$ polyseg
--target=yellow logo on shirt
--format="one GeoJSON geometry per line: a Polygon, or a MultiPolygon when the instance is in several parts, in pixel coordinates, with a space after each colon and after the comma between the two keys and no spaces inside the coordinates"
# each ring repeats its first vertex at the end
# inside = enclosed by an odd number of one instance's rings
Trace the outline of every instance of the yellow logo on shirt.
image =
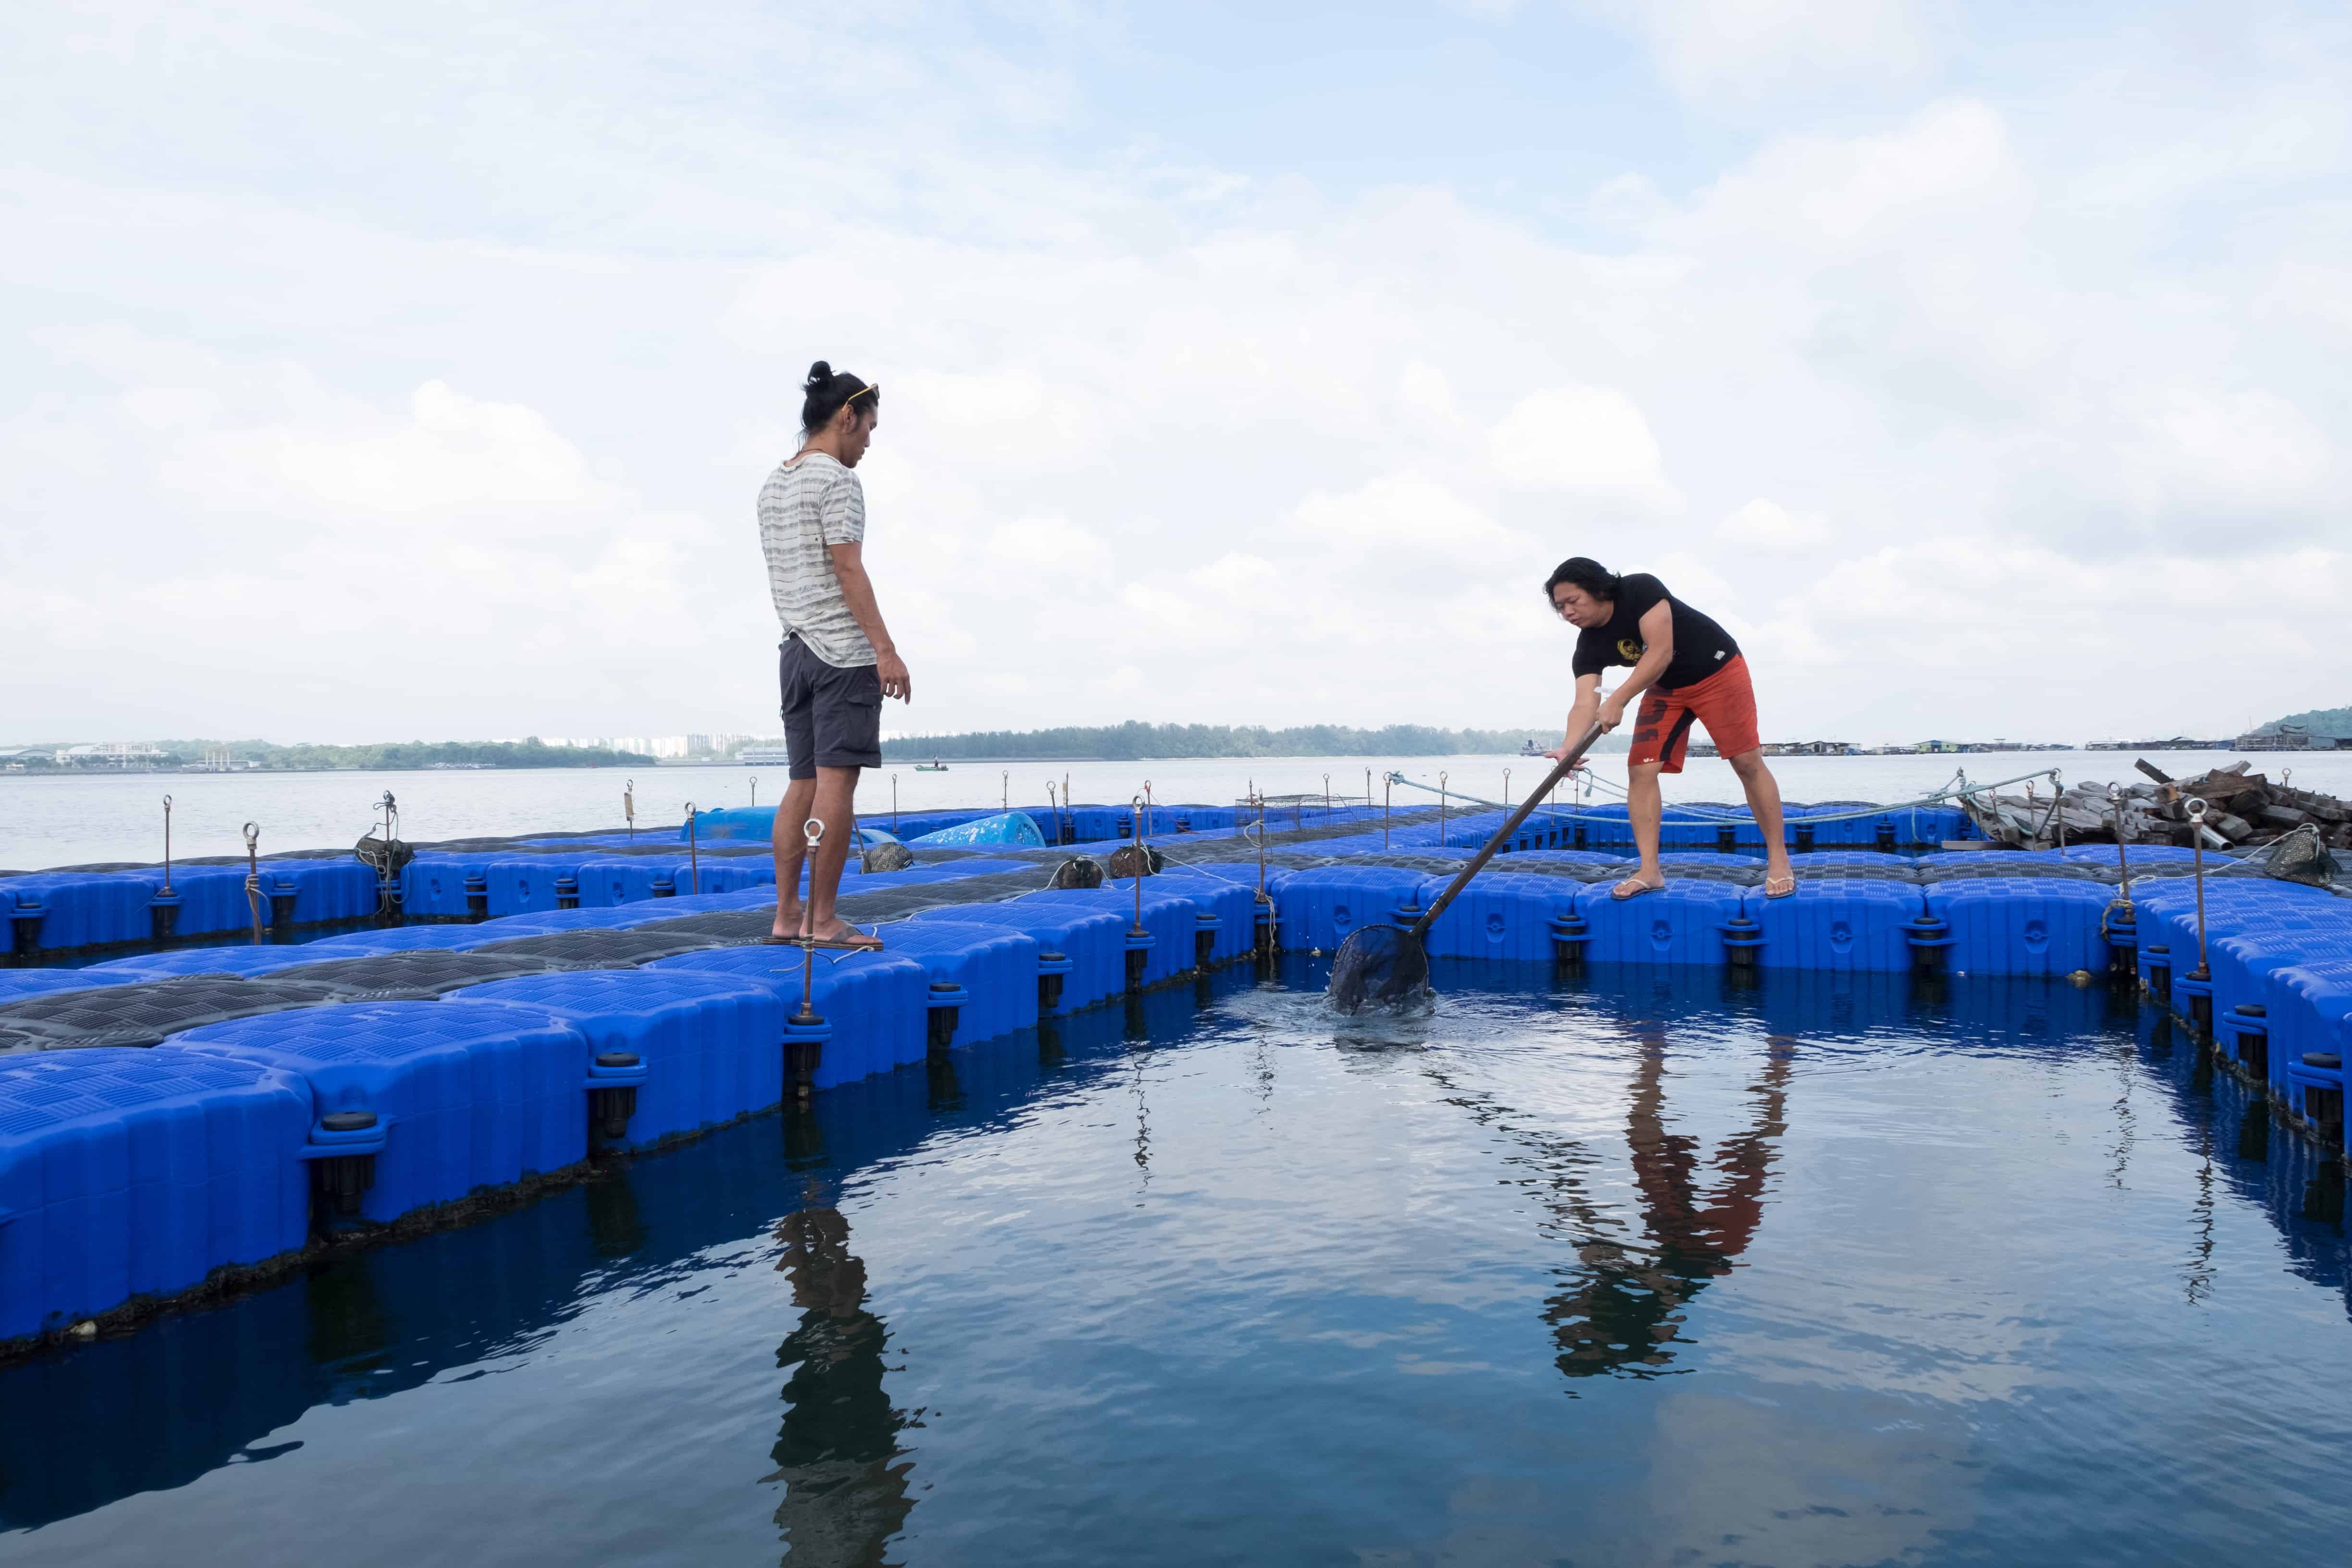
{"type": "Polygon", "coordinates": [[[1621,657],[1630,662],[1637,662],[1643,649],[1641,644],[1632,638],[1621,638],[1617,645],[1617,649],[1621,657]]]}

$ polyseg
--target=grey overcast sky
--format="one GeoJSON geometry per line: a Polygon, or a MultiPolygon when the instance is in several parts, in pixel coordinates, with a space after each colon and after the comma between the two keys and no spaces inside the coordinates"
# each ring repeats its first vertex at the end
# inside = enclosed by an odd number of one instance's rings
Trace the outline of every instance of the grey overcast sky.
{"type": "Polygon", "coordinates": [[[797,379],[818,356],[883,384],[883,424],[868,467],[869,560],[918,687],[906,731],[1123,721],[1494,724],[1555,721],[1566,704],[1568,640],[1537,588],[1565,554],[1654,571],[1743,638],[1771,736],[2053,738],[2212,731],[2351,698],[2347,436],[2352,414],[2352,28],[2341,5],[1969,5],[1882,0],[1145,5],[866,0],[832,5],[252,3],[12,7],[0,48],[0,741],[206,735],[319,740],[772,730],[774,634],[751,514],[761,478],[793,446],[797,379]]]}

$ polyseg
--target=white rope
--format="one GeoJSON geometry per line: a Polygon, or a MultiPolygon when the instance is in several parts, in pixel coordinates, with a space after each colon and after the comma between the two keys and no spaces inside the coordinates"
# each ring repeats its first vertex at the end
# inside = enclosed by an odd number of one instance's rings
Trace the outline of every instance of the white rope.
{"type": "MultiPolygon", "coordinates": [[[[1793,824],[1855,820],[1894,813],[1934,807],[1970,795],[2050,775],[2056,770],[2043,770],[1990,784],[1971,784],[1961,773],[1945,789],[1913,800],[1838,813],[1809,815],[1788,819],[1793,824]]],[[[1666,820],[1746,824],[1754,821],[1749,815],[1708,810],[1701,807],[1667,805],[1662,808],[1666,820]]],[[[1391,782],[1496,810],[1509,811],[1512,807],[1448,788],[1444,790],[1391,773],[1391,782]]],[[[1626,788],[1592,773],[1590,781],[1601,789],[1623,797],[1626,788]]],[[[1584,807],[1548,805],[1540,809],[1552,816],[1584,816],[1584,807]]]]}

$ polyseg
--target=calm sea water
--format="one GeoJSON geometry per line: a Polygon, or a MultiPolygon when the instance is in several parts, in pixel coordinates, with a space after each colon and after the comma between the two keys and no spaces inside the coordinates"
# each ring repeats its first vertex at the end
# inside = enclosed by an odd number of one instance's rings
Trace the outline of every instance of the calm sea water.
{"type": "MultiPolygon", "coordinates": [[[[180,856],[243,854],[242,824],[258,824],[263,851],[348,845],[368,828],[374,801],[389,789],[401,803],[404,835],[416,841],[523,832],[622,827],[624,788],[633,784],[638,824],[674,829],[689,801],[703,808],[774,803],[785,782],[782,769],[669,767],[629,773],[604,770],[133,775],[52,778],[0,774],[0,869],[161,858],[163,794],[173,795],[173,851],[180,856]]],[[[1160,802],[1232,802],[1255,786],[1271,795],[1329,792],[1360,798],[1391,767],[1415,780],[1493,799],[1520,799],[1550,765],[1539,758],[1471,756],[1409,759],[1308,758],[1031,764],[952,764],[948,773],[918,773],[905,764],[867,773],[857,799],[862,815],[885,818],[895,801],[904,808],[1040,804],[1065,780],[1080,802],[1126,801],[1147,787],[1160,802]]],[[[1780,760],[1773,763],[1788,799],[1901,801],[1943,786],[1959,765],[1983,782],[2055,766],[2073,781],[2131,776],[2129,754],[2057,753],[1780,760]]],[[[2352,752],[2251,758],[2274,779],[2284,766],[2302,785],[2352,795],[2352,752]]],[[[1721,761],[1698,759],[1666,785],[1669,800],[1739,800],[1738,782],[1721,761]]],[[[2235,759],[2228,753],[2158,755],[2158,764],[2184,776],[2235,759]]],[[[1622,784],[1622,753],[1597,760],[1601,774],[1622,784]]],[[[1397,787],[1398,805],[1433,802],[1433,795],[1397,787]]]]}
{"type": "Polygon", "coordinates": [[[1298,962],[1265,987],[1243,971],[824,1095],[477,1226],[337,1264],[277,1290],[0,1374],[0,1557],[13,1564],[727,1563],[964,1564],[2106,1563],[2338,1561],[2352,1521],[2352,1355],[2341,1184],[2159,1020],[2101,989],[1962,981],[1937,1000],[1885,981],[1776,975],[1746,993],[1720,976],[1601,970],[1587,983],[1441,963],[1432,1016],[1365,1026],[1324,1013],[1318,968],[1298,962]]]}

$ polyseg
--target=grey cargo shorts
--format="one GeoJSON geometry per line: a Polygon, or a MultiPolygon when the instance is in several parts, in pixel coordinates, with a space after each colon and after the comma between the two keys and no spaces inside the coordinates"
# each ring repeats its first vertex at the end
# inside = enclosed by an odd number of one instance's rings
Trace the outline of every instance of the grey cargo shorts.
{"type": "Polygon", "coordinates": [[[877,666],[835,667],[820,659],[797,636],[786,637],[780,647],[782,711],[792,780],[814,779],[817,766],[838,768],[878,767],[882,761],[879,747],[881,687],[877,666]]]}

